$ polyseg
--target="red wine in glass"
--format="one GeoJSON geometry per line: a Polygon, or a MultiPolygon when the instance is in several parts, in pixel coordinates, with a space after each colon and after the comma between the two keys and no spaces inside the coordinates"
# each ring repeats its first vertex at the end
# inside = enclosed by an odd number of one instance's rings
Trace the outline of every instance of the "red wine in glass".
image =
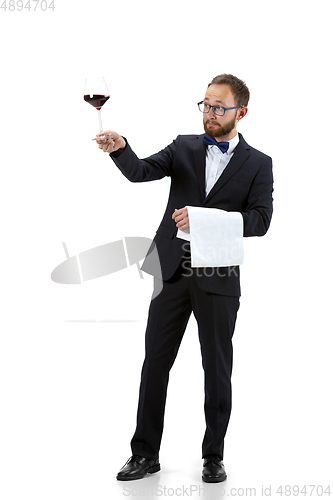
{"type": "Polygon", "coordinates": [[[92,96],[88,95],[84,95],[84,100],[89,103],[93,106],[98,110],[102,109],[101,108],[109,98],[111,96],[106,96],[98,94],[93,94],[92,96]]]}
{"type": "Polygon", "coordinates": [[[104,131],[103,130],[101,118],[101,108],[110,97],[108,89],[104,77],[94,77],[92,78],[87,78],[85,81],[84,96],[84,100],[96,108],[98,112],[98,115],[100,132],[104,131]]]}

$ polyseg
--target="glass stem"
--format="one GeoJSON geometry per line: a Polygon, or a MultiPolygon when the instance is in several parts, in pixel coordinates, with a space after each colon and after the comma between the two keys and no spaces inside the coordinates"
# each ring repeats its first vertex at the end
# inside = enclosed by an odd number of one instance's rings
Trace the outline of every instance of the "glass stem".
{"type": "Polygon", "coordinates": [[[102,124],[101,115],[101,109],[97,109],[98,115],[99,124],[100,132],[103,132],[102,124]]]}

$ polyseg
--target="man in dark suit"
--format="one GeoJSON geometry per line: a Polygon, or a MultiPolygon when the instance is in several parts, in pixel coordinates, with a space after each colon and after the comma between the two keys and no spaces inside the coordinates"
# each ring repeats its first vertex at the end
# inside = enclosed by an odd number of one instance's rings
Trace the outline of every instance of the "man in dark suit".
{"type": "Polygon", "coordinates": [[[171,176],[170,194],[165,213],[154,239],[161,266],[156,266],[156,252],[149,252],[141,269],[155,276],[155,285],[160,291],[151,302],[146,333],[146,354],[142,371],[136,429],[131,442],[132,456],[118,474],[117,480],[138,479],[160,470],[159,451],[163,428],[164,412],[169,374],[177,354],[187,323],[192,312],[197,320],[205,379],[205,407],[206,429],[202,446],[203,467],[202,478],[205,482],[221,482],[227,478],[223,463],[224,439],[230,417],[231,402],[232,340],[239,305],[240,287],[238,266],[209,267],[209,257],[205,267],[191,267],[191,243],[182,239],[182,233],[192,232],[188,207],[200,207],[204,209],[220,209],[216,213],[236,213],[243,223],[243,236],[263,236],[267,231],[271,222],[273,182],[271,158],[249,146],[237,131],[237,123],[246,116],[249,92],[245,83],[232,75],[223,74],[213,79],[209,85],[204,100],[198,105],[203,114],[205,134],[181,136],[163,150],[143,160],[138,159],[125,139],[115,132],[107,131],[97,136],[98,147],[109,154],[124,175],[132,182],[149,181],[171,176]]]}

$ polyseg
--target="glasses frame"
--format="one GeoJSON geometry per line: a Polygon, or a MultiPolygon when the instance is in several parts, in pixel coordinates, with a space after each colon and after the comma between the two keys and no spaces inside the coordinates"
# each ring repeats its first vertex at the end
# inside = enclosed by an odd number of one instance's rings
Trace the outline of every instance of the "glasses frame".
{"type": "Polygon", "coordinates": [[[222,106],[213,106],[209,104],[204,102],[205,101],[201,101],[196,105],[198,105],[199,111],[206,114],[210,112],[211,108],[213,111],[213,113],[217,116],[224,116],[226,111],[243,107],[244,106],[238,106],[226,108],[222,106]],[[204,104],[209,107],[209,110],[207,111],[201,111],[200,106],[202,104],[204,104]],[[217,108],[225,110],[224,111],[222,115],[216,112],[216,110],[217,108]]]}

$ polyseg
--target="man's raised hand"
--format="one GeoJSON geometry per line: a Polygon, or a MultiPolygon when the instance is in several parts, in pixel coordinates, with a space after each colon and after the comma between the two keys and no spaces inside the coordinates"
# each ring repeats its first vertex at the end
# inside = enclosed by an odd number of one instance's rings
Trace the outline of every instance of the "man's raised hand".
{"type": "Polygon", "coordinates": [[[99,148],[104,152],[111,153],[116,151],[120,149],[124,149],[126,146],[126,142],[124,138],[114,131],[107,130],[100,133],[96,135],[96,142],[99,148]]]}

